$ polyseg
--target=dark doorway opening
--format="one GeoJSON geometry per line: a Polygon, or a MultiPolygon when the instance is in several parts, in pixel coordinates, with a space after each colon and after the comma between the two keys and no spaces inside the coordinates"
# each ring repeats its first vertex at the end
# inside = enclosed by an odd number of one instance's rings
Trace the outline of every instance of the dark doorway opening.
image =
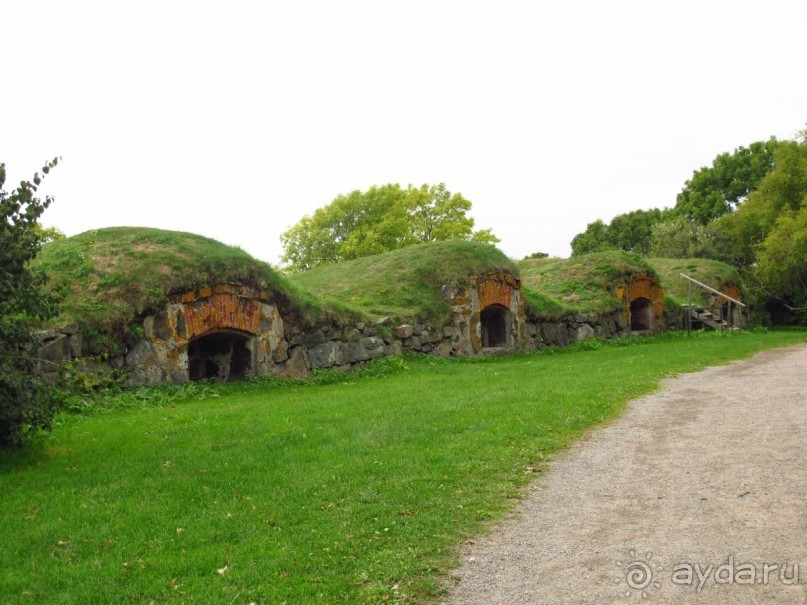
{"type": "Polygon", "coordinates": [[[506,347],[507,343],[507,317],[508,313],[506,308],[500,305],[491,305],[482,310],[480,315],[482,338],[482,346],[485,348],[506,347]]]}
{"type": "Polygon", "coordinates": [[[198,338],[191,341],[188,348],[189,379],[193,381],[212,379],[221,382],[227,382],[241,379],[247,376],[252,368],[252,355],[248,346],[249,342],[247,337],[239,334],[231,333],[213,333],[198,338]]]}
{"type": "Polygon", "coordinates": [[[646,298],[640,297],[630,303],[631,331],[648,331],[652,329],[652,310],[650,301],[646,298]]]}

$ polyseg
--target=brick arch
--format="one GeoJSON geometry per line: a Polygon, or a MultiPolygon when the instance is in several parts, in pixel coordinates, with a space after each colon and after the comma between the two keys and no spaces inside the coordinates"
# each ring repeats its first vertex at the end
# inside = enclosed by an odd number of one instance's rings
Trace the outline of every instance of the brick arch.
{"type": "Polygon", "coordinates": [[[149,358],[144,360],[151,382],[166,380],[177,383],[189,380],[189,347],[192,341],[216,334],[241,335],[251,356],[250,370],[261,374],[270,372],[275,365],[288,359],[288,343],[285,337],[283,322],[276,305],[272,303],[267,292],[229,283],[223,283],[171,296],[164,309],[145,321],[146,337],[150,349],[149,358]]]}
{"type": "MultiPolygon", "coordinates": [[[[526,321],[525,308],[520,286],[520,280],[513,276],[502,272],[493,272],[471,277],[467,283],[455,286],[445,285],[442,294],[452,309],[452,315],[445,327],[453,333],[451,354],[459,356],[480,353],[489,348],[512,350],[522,350],[526,341],[526,321]],[[490,332],[486,335],[484,331],[487,326],[483,325],[483,311],[486,321],[494,308],[500,310],[497,316],[502,316],[504,323],[504,335],[499,334],[501,326],[497,324],[495,344],[490,348],[490,332]]],[[[494,323],[498,320],[493,318],[494,323]]]]}
{"type": "Polygon", "coordinates": [[[234,331],[256,336],[261,330],[262,307],[267,297],[266,292],[253,290],[231,284],[220,284],[215,286],[183,294],[178,296],[183,304],[182,309],[186,331],[186,338],[190,340],[215,331],[234,331]]]}
{"type": "Polygon", "coordinates": [[[664,292],[657,279],[648,273],[637,273],[632,276],[629,283],[616,288],[615,293],[622,303],[626,325],[636,325],[631,314],[632,307],[635,309],[640,308],[642,313],[647,315],[641,323],[647,330],[656,331],[662,327],[664,310],[664,292]]]}

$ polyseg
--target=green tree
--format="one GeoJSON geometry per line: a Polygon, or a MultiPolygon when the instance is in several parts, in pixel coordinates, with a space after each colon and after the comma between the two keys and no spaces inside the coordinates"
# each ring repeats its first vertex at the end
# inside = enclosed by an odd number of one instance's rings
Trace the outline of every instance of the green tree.
{"type": "Polygon", "coordinates": [[[571,243],[572,256],[605,250],[614,249],[629,251],[645,255],[649,253],[653,226],[669,217],[671,213],[669,209],[662,210],[654,208],[647,210],[638,210],[619,215],[613,218],[609,224],[605,224],[601,219],[587,225],[586,231],[574,237],[571,243]]]}
{"type": "Polygon", "coordinates": [[[488,230],[473,231],[474,220],[467,215],[473,205],[459,193],[453,194],[442,184],[431,186],[425,185],[403,189],[398,183],[369,188],[366,192],[354,191],[347,195],[339,195],[328,205],[315,211],[313,215],[304,217],[280,236],[284,250],[283,261],[291,270],[306,270],[320,265],[372,255],[424,242],[454,239],[463,239],[491,243],[500,241],[488,230]]]}
{"type": "MultiPolygon", "coordinates": [[[[18,188],[7,194],[3,189],[6,176],[5,164],[0,164],[0,447],[20,446],[38,430],[50,428],[52,420],[52,409],[49,392],[34,372],[34,363],[26,353],[34,343],[29,321],[34,318],[48,318],[53,312],[52,300],[42,291],[44,276],[30,267],[30,262],[36,255],[42,243],[43,232],[38,223],[39,218],[53,200],[49,197],[42,201],[34,195],[43,177],[36,173],[32,182],[23,181],[18,188]]],[[[57,162],[56,158],[42,168],[43,175],[47,175],[57,162]]]]}
{"type": "Polygon", "coordinates": [[[762,179],[755,190],[750,193],[747,201],[739,206],[737,212],[726,215],[715,221],[714,226],[724,244],[725,251],[721,259],[743,268],[749,268],[756,262],[758,246],[768,237],[780,217],[789,213],[796,213],[804,203],[804,197],[807,192],[807,142],[784,141],[778,143],[774,156],[775,160],[775,168],[762,179]]]}
{"type": "Polygon", "coordinates": [[[771,232],[759,248],[755,274],[767,294],[781,302],[788,310],[797,314],[803,323],[807,319],[807,202],[796,213],[788,211],[777,219],[771,232]]]}
{"type": "Polygon", "coordinates": [[[607,225],[600,219],[588,224],[585,231],[576,235],[571,242],[572,256],[576,256],[615,248],[608,239],[607,234],[607,225]]]}
{"type": "Polygon", "coordinates": [[[678,258],[714,258],[717,235],[710,226],[701,224],[682,217],[676,217],[669,220],[658,223],[652,227],[650,255],[655,257],[678,258]]]}
{"type": "Polygon", "coordinates": [[[687,181],[678,195],[675,210],[677,214],[703,224],[708,223],[734,210],[745,201],[750,193],[771,170],[774,164],[774,153],[779,143],[774,137],[766,141],[755,142],[747,147],[739,147],[732,153],[723,153],[717,156],[711,166],[702,168],[694,172],[692,178],[687,181]]]}

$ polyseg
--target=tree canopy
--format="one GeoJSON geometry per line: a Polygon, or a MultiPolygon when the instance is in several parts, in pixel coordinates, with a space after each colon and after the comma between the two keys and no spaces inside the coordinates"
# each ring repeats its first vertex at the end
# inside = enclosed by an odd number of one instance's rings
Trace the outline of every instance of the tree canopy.
{"type": "Polygon", "coordinates": [[[654,226],[669,217],[671,213],[669,210],[649,209],[651,210],[638,210],[616,216],[608,225],[601,220],[595,221],[587,225],[586,231],[576,236],[571,242],[572,256],[608,250],[622,250],[646,255],[650,251],[652,231],[654,226]]]}
{"type": "Polygon", "coordinates": [[[405,190],[398,184],[375,186],[364,192],[356,190],[346,195],[339,195],[329,204],[302,219],[280,236],[284,250],[283,261],[292,271],[305,270],[325,264],[358,258],[402,248],[413,244],[456,239],[495,243],[499,241],[489,230],[473,231],[474,221],[468,214],[473,204],[458,193],[451,194],[442,183],[437,185],[408,186],[405,190]]]}
{"type": "Polygon", "coordinates": [[[781,142],[775,152],[775,167],[759,184],[737,211],[715,221],[714,226],[723,243],[721,254],[726,260],[739,266],[755,283],[764,298],[773,298],[803,321],[807,318],[807,188],[807,140],[781,142]]]}
{"type": "Polygon", "coordinates": [[[787,309],[787,320],[807,322],[807,184],[807,129],[794,141],[777,141],[774,137],[718,155],[710,166],[696,170],[685,184],[673,209],[637,211],[617,216],[609,224],[597,219],[572,240],[572,255],[611,249],[619,249],[657,256],[685,258],[702,257],[724,261],[737,267],[758,303],[787,309]]]}
{"type": "MultiPolygon", "coordinates": [[[[32,182],[23,181],[18,188],[7,194],[3,189],[6,177],[5,164],[0,164],[0,446],[5,447],[20,445],[38,429],[50,427],[52,414],[48,392],[33,371],[33,361],[24,353],[33,341],[30,325],[31,318],[48,318],[53,312],[52,300],[43,292],[44,275],[31,269],[29,262],[36,256],[42,243],[43,231],[39,226],[38,219],[53,200],[49,197],[42,201],[34,195],[43,177],[36,173],[32,182]]],[[[47,175],[57,162],[56,158],[42,168],[43,175],[47,175]]]]}
{"type": "Polygon", "coordinates": [[[711,166],[702,168],[694,172],[692,178],[687,181],[677,197],[675,213],[702,224],[708,223],[736,209],[758,185],[763,178],[770,172],[774,164],[774,155],[778,142],[774,137],[767,141],[754,142],[746,148],[741,146],[731,153],[726,152],[717,156],[711,166]]]}
{"type": "Polygon", "coordinates": [[[710,166],[696,170],[678,195],[674,208],[638,210],[616,216],[609,224],[599,220],[588,224],[586,231],[575,236],[571,243],[573,255],[612,249],[648,254],[656,247],[655,254],[663,250],[680,254],[707,254],[712,248],[712,243],[718,236],[709,229],[696,228],[689,223],[708,225],[720,217],[736,211],[774,166],[774,153],[780,144],[774,137],[766,141],[755,142],[747,147],[739,147],[732,152],[719,154],[710,166]]]}

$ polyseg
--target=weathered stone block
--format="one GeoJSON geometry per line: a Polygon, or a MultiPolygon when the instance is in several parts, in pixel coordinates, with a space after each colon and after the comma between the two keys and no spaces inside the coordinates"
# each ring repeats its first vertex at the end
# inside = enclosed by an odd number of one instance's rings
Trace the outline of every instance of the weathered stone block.
{"type": "Polygon", "coordinates": [[[142,366],[148,362],[152,358],[155,351],[155,346],[145,340],[141,340],[135,344],[126,356],[126,364],[130,367],[137,367],[142,366]]]}
{"type": "Polygon", "coordinates": [[[316,330],[309,333],[299,334],[292,339],[292,344],[296,345],[300,345],[308,347],[312,347],[320,344],[324,342],[325,336],[321,330],[316,330]]]}
{"type": "Polygon", "coordinates": [[[451,354],[453,347],[452,343],[448,341],[444,341],[437,345],[434,351],[436,355],[444,358],[448,358],[451,354]]]}
{"type": "Polygon", "coordinates": [[[568,345],[571,339],[569,332],[565,324],[558,324],[556,328],[557,341],[560,346],[564,346],[568,345]]]}
{"type": "Polygon", "coordinates": [[[52,329],[48,329],[46,330],[39,330],[34,332],[35,338],[41,342],[55,339],[56,335],[56,331],[52,329]]]}
{"type": "Polygon", "coordinates": [[[56,338],[44,342],[39,350],[38,357],[45,360],[55,363],[60,363],[70,359],[70,344],[69,337],[60,333],[56,338]]]}
{"type": "Polygon", "coordinates": [[[542,340],[545,344],[549,345],[556,344],[558,340],[557,333],[557,324],[549,323],[541,323],[540,326],[540,332],[542,340]]]}
{"type": "Polygon", "coordinates": [[[429,330],[425,329],[420,335],[421,341],[425,344],[432,344],[440,342],[444,337],[438,332],[433,332],[429,330]]]}
{"type": "Polygon", "coordinates": [[[59,332],[66,335],[70,336],[75,335],[79,333],[79,327],[77,323],[69,323],[59,328],[59,332]]]}
{"type": "Polygon", "coordinates": [[[581,341],[589,339],[595,337],[595,332],[593,328],[588,324],[584,323],[577,328],[576,335],[576,340],[581,341]]]}
{"type": "Polygon", "coordinates": [[[301,378],[310,375],[310,364],[305,349],[301,347],[297,347],[291,351],[291,354],[283,369],[277,376],[284,377],[301,378]]]}
{"type": "Polygon", "coordinates": [[[414,333],[413,326],[409,324],[404,324],[399,326],[395,330],[395,334],[398,338],[405,339],[412,337],[414,333]]]}
{"type": "Polygon", "coordinates": [[[82,353],[83,343],[83,338],[81,334],[75,333],[72,335],[68,336],[69,341],[70,357],[81,357],[82,353]]]}

